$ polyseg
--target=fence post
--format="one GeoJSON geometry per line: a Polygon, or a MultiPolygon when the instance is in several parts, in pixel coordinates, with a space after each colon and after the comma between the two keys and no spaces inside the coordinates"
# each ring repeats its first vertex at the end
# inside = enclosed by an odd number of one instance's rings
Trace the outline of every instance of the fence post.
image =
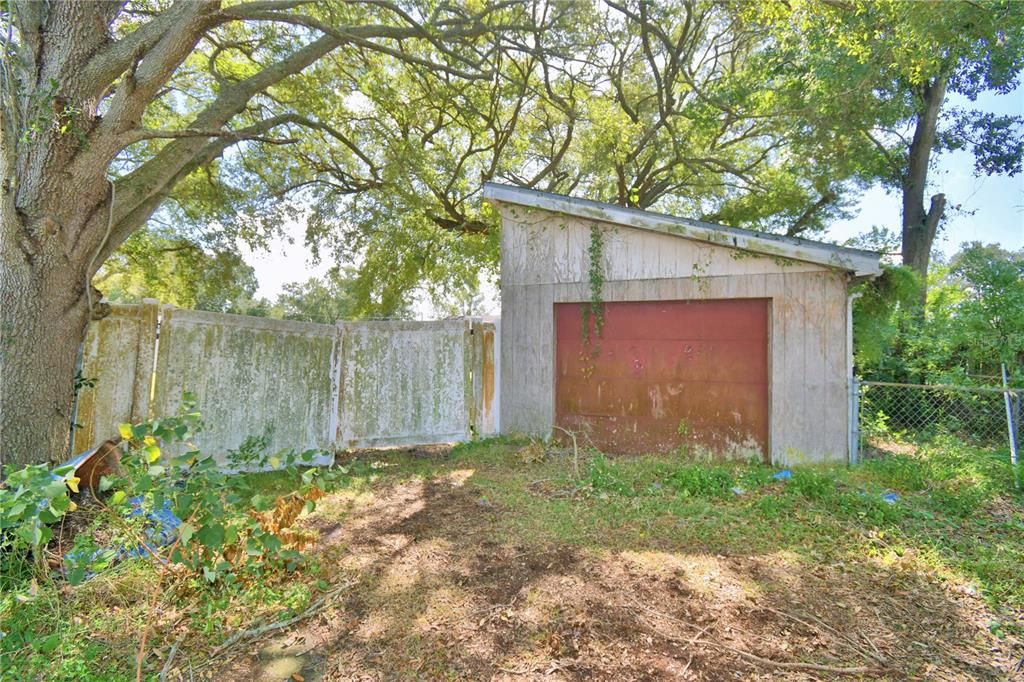
{"type": "Polygon", "coordinates": [[[1013,469],[1015,485],[1019,489],[1021,486],[1018,468],[1018,456],[1016,440],[1015,427],[1010,391],[1008,389],[1008,380],[1006,367],[1005,363],[1001,363],[1001,377],[1004,390],[1003,394],[1006,413],[1008,437],[1010,449],[1012,469],[1013,469]]]}
{"type": "Polygon", "coordinates": [[[133,389],[131,413],[131,421],[141,421],[150,418],[150,404],[154,381],[155,367],[161,306],[157,299],[144,298],[140,307],[140,320],[137,356],[133,389]]]}
{"type": "Polygon", "coordinates": [[[849,384],[849,429],[848,457],[850,465],[856,465],[859,461],[860,439],[859,416],[859,403],[860,381],[855,377],[851,377],[849,384]]]}
{"type": "Polygon", "coordinates": [[[466,394],[467,420],[466,433],[470,439],[480,436],[479,422],[481,402],[480,379],[482,352],[481,354],[482,338],[474,318],[465,318],[467,332],[465,336],[467,365],[466,370],[466,394]]]}

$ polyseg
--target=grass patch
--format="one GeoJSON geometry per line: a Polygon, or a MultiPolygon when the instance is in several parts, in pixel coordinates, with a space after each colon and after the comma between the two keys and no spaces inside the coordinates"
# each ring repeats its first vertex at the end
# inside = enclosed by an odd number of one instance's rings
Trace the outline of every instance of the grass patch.
{"type": "Polygon", "coordinates": [[[537,465],[509,465],[507,454],[495,460],[495,448],[485,445],[465,450],[460,463],[476,463],[480,468],[470,481],[488,498],[513,511],[502,521],[509,541],[556,542],[620,549],[639,546],[657,548],[681,547],[716,554],[744,554],[784,549],[813,561],[822,556],[849,559],[911,557],[918,568],[960,582],[982,594],[994,609],[1024,610],[1024,581],[1019,580],[1019,567],[1024,564],[1024,497],[1014,489],[1007,453],[976,448],[946,437],[921,448],[916,455],[892,455],[868,461],[857,467],[807,467],[794,469],[790,480],[776,480],[770,466],[740,464],[695,464],[669,457],[612,458],[597,454],[586,461],[580,481],[572,481],[564,454],[537,465]],[[529,485],[537,479],[547,479],[546,492],[529,485]]]}
{"type": "MultiPolygon", "coordinates": [[[[55,574],[42,574],[25,565],[0,564],[4,588],[0,594],[0,679],[42,679],[60,682],[134,679],[137,644],[147,623],[153,623],[149,652],[153,667],[166,652],[158,647],[183,635],[188,640],[201,640],[207,649],[217,645],[231,634],[261,620],[274,620],[301,612],[319,592],[329,589],[318,557],[313,556],[296,571],[275,568],[244,582],[222,581],[212,584],[186,571],[173,571],[158,586],[158,565],[142,558],[123,561],[74,587],[55,574]],[[154,591],[160,592],[152,603],[154,591]]],[[[292,493],[301,483],[301,470],[238,474],[239,484],[248,494],[272,497],[292,493]]],[[[332,491],[338,493],[364,491],[380,478],[380,468],[368,462],[354,464],[333,480],[332,491]]]]}
{"type": "MultiPolygon", "coordinates": [[[[447,450],[359,452],[343,459],[344,474],[306,522],[328,535],[376,501],[385,512],[380,532],[387,538],[434,544],[416,560],[427,561],[451,551],[464,532],[444,535],[421,516],[427,512],[460,522],[490,543],[527,556],[561,546],[591,556],[649,556],[656,566],[667,557],[752,559],[778,556],[813,573],[841,568],[855,575],[880,576],[899,585],[914,579],[985,598],[991,633],[1018,637],[1024,605],[1024,499],[1015,487],[1005,453],[981,450],[947,438],[917,449],[913,454],[893,454],[853,467],[810,467],[793,469],[791,479],[777,479],[773,468],[757,464],[695,464],[679,457],[610,457],[586,452],[574,478],[571,453],[554,447],[543,448],[522,439],[495,438],[466,443],[447,450]],[[456,495],[462,507],[450,507],[456,495]]],[[[127,561],[74,588],[21,570],[4,576],[10,586],[0,597],[0,666],[11,679],[98,680],[131,678],[139,632],[155,618],[147,670],[158,672],[171,643],[180,637],[195,662],[237,631],[300,613],[338,582],[343,567],[364,582],[356,602],[383,615],[380,628],[402,630],[404,619],[419,622],[416,636],[402,640],[411,649],[397,658],[428,671],[443,671],[447,664],[421,618],[424,610],[454,622],[464,601],[472,600],[473,567],[488,560],[490,549],[452,558],[464,576],[447,585],[438,574],[414,569],[386,580],[363,563],[344,563],[350,549],[343,543],[322,551],[293,573],[277,572],[243,584],[208,584],[193,577],[172,578],[159,595],[156,617],[147,609],[157,571],[150,561],[127,561]]],[[[287,493],[299,485],[298,474],[245,474],[252,493],[273,496],[287,493]]],[[[486,610],[471,616],[473,624],[503,614],[486,610]]],[[[510,560],[488,569],[502,575],[516,564],[510,560]]],[[[556,560],[546,558],[536,566],[542,572],[556,560]]],[[[398,570],[389,561],[379,571],[398,570]]],[[[484,590],[492,588],[484,572],[484,590]]],[[[363,627],[372,633],[372,618],[363,627]]]]}

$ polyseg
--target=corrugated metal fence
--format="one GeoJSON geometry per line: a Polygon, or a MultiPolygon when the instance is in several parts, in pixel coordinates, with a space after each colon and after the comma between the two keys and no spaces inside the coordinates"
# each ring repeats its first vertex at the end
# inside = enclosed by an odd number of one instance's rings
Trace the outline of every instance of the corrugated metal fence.
{"type": "Polygon", "coordinates": [[[74,449],[80,452],[116,434],[118,424],[176,412],[186,391],[195,395],[206,425],[195,444],[220,458],[251,435],[267,437],[269,450],[335,449],[459,441],[495,432],[495,327],[492,323],[466,319],[431,322],[386,321],[348,322],[328,325],[187,310],[150,301],[137,305],[113,305],[111,315],[91,325],[83,348],[82,376],[97,381],[79,395],[74,449]]]}

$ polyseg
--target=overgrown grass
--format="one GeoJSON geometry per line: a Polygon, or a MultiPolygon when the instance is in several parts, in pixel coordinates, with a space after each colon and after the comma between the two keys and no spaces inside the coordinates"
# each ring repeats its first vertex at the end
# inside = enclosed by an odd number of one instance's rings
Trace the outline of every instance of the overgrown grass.
{"type": "Polygon", "coordinates": [[[610,458],[595,454],[586,460],[579,482],[571,479],[565,455],[531,467],[516,463],[507,443],[479,445],[461,451],[460,465],[480,464],[472,481],[488,498],[515,512],[504,515],[509,540],[564,543],[619,549],[644,547],[724,554],[750,554],[785,549],[810,560],[869,560],[884,564],[911,559],[916,567],[980,592],[995,610],[1024,610],[1024,585],[1019,568],[1024,565],[1024,497],[1014,487],[1008,453],[975,448],[947,436],[920,447],[914,455],[889,454],[855,467],[809,467],[793,469],[791,479],[774,479],[775,470],[760,464],[695,464],[673,457],[610,458]],[[547,478],[545,493],[529,483],[547,478]]]}
{"type": "MultiPolygon", "coordinates": [[[[286,618],[303,610],[317,594],[331,587],[316,556],[292,573],[282,569],[268,571],[258,579],[241,582],[222,581],[212,584],[186,571],[175,571],[158,586],[159,565],[149,560],[127,560],[74,587],[58,576],[42,574],[22,565],[0,564],[5,586],[0,598],[0,680],[97,681],[134,679],[137,646],[147,623],[176,615],[180,634],[214,644],[260,620],[286,618]]],[[[288,495],[301,485],[301,471],[291,470],[240,475],[254,495],[288,495]]],[[[355,462],[332,481],[332,492],[365,490],[380,477],[380,468],[370,462],[355,462]]],[[[157,652],[152,645],[148,649],[151,660],[167,651],[157,652]]]]}
{"type": "MultiPolygon", "coordinates": [[[[343,525],[347,507],[339,501],[373,494],[403,480],[434,478],[454,471],[469,472],[464,489],[488,503],[480,507],[496,519],[495,540],[528,547],[563,544],[595,551],[647,550],[743,556],[783,551],[808,564],[827,562],[880,570],[890,567],[926,573],[951,587],[979,592],[996,614],[993,630],[1019,633],[1019,615],[1024,609],[1024,497],[1015,489],[1006,453],[980,450],[946,437],[920,447],[913,455],[890,454],[854,467],[811,467],[794,469],[790,478],[777,478],[775,468],[752,464],[695,464],[678,457],[608,457],[592,452],[581,455],[579,479],[573,476],[572,454],[549,451],[543,461],[524,461],[520,451],[528,441],[498,438],[457,445],[449,453],[426,457],[397,452],[365,455],[345,462],[346,472],[315,515],[343,525]]],[[[95,680],[124,679],[132,676],[137,635],[151,617],[147,604],[155,586],[156,567],[148,561],[128,561],[74,588],[27,572],[7,577],[13,585],[0,596],[0,679],[95,680]]],[[[162,615],[175,614],[177,630],[159,633],[150,669],[157,669],[176,631],[212,646],[255,622],[273,620],[300,612],[332,585],[331,557],[322,556],[293,573],[277,573],[247,584],[207,584],[194,578],[173,579],[156,602],[162,615]]],[[[299,483],[293,474],[249,474],[253,490],[268,495],[286,494],[299,483]]]]}

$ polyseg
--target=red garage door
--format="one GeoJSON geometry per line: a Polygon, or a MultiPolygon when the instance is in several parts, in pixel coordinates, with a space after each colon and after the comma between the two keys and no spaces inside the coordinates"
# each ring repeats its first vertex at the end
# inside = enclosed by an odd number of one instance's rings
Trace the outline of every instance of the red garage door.
{"type": "Polygon", "coordinates": [[[556,424],[566,430],[588,433],[595,446],[612,453],[641,453],[665,451],[680,445],[728,456],[758,451],[767,462],[768,424],[768,299],[739,299],[735,300],[626,302],[604,303],[604,332],[585,347],[583,340],[583,308],[589,304],[556,304],[556,424]]]}

